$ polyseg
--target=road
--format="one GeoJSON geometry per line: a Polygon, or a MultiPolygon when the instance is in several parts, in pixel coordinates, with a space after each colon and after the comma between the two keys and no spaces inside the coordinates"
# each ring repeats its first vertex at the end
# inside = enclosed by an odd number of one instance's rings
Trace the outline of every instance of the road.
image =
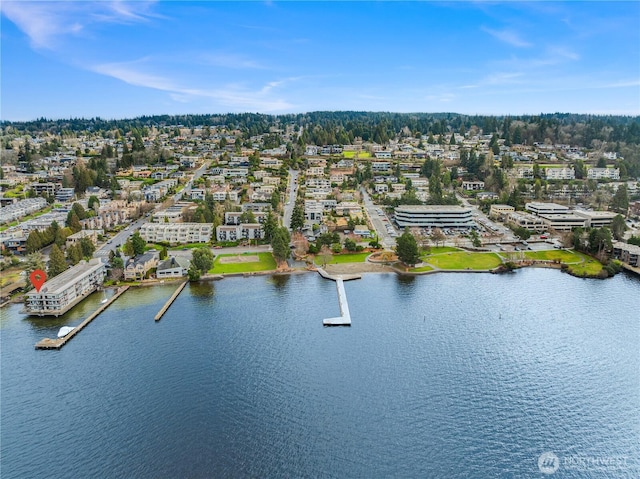
{"type": "Polygon", "coordinates": [[[472,208],[472,213],[474,221],[480,226],[486,225],[490,227],[496,228],[494,238],[484,238],[482,242],[490,242],[494,243],[499,242],[515,242],[520,241],[514,235],[512,231],[501,223],[495,222],[487,217],[480,209],[475,206],[470,204],[466,198],[458,194],[457,197],[466,207],[472,208]]]}
{"type": "Polygon", "coordinates": [[[198,169],[194,171],[192,178],[187,182],[185,186],[180,192],[176,193],[173,197],[174,202],[177,202],[181,200],[184,194],[189,194],[191,191],[194,182],[201,176],[205,173],[207,169],[210,164],[210,160],[205,159],[202,164],[198,169]]]}
{"type": "Polygon", "coordinates": [[[290,229],[293,208],[297,197],[298,187],[298,170],[289,169],[289,183],[287,189],[289,193],[284,206],[283,225],[290,229]]]}
{"type": "Polygon", "coordinates": [[[108,242],[104,244],[94,252],[94,257],[99,257],[108,258],[111,251],[115,251],[116,247],[125,243],[130,236],[141,227],[144,223],[148,221],[148,218],[143,216],[131,224],[111,238],[110,243],[108,242]]]}
{"type": "Polygon", "coordinates": [[[374,204],[369,195],[364,188],[361,188],[361,192],[363,197],[363,203],[370,222],[376,231],[381,246],[386,249],[394,249],[396,245],[396,240],[388,234],[385,224],[389,224],[387,216],[380,216],[375,210],[382,209],[374,204]],[[387,222],[383,221],[387,218],[387,222]]]}

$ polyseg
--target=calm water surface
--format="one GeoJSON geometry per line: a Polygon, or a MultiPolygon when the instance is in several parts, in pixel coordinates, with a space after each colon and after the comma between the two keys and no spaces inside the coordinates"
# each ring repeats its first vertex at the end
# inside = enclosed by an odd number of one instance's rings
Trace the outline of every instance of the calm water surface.
{"type": "Polygon", "coordinates": [[[508,477],[640,477],[640,279],[624,275],[606,281],[580,280],[553,270],[528,269],[510,275],[444,274],[412,278],[381,274],[345,284],[353,322],[352,328],[323,328],[321,319],[339,314],[335,284],[310,274],[282,277],[231,278],[186,288],[159,324],[152,319],[176,285],[130,290],[60,351],[34,351],[34,344],[44,337],[54,337],[61,325],[77,325],[103,298],[95,295],[59,319],[28,318],[15,305],[1,310],[0,445],[2,478],[355,477],[459,478],[508,477]],[[558,456],[559,470],[552,476],[542,475],[537,464],[540,454],[549,450],[558,456]]]}

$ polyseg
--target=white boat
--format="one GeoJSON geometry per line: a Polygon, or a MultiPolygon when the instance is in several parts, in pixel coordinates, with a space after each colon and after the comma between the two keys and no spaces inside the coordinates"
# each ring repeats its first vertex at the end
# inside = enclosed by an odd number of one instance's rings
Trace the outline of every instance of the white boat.
{"type": "Polygon", "coordinates": [[[57,335],[59,337],[57,338],[62,338],[69,334],[69,333],[75,329],[75,327],[73,327],[65,326],[60,329],[57,335]]]}
{"type": "Polygon", "coordinates": [[[102,299],[100,303],[100,304],[104,304],[108,302],[108,297],[107,299],[106,297],[102,299]]]}

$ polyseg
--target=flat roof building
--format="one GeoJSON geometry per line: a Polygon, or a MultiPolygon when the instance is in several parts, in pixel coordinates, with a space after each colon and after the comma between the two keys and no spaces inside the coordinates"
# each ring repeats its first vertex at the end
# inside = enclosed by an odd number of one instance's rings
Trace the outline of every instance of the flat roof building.
{"type": "Polygon", "coordinates": [[[140,230],[140,234],[145,241],[150,242],[167,242],[171,244],[204,243],[208,243],[211,239],[213,230],[213,223],[144,223],[140,230]]]}
{"type": "Polygon", "coordinates": [[[26,309],[29,314],[36,315],[58,316],[66,312],[95,290],[103,283],[106,272],[105,266],[100,259],[95,258],[87,262],[83,261],[44,283],[38,292],[34,290],[26,294],[26,309]]]}
{"type": "Polygon", "coordinates": [[[615,242],[613,245],[613,254],[614,258],[618,259],[623,262],[635,267],[640,267],[640,246],[633,245],[620,242],[615,242]]]}
{"type": "Polygon", "coordinates": [[[574,228],[579,227],[585,227],[586,219],[570,212],[565,214],[538,215],[546,224],[548,228],[558,231],[570,231],[574,228]]]}
{"type": "Polygon", "coordinates": [[[569,208],[566,206],[553,203],[535,202],[530,202],[525,204],[525,209],[537,215],[544,215],[565,214],[569,212],[569,208]]]}
{"type": "Polygon", "coordinates": [[[474,226],[471,208],[452,205],[404,205],[395,208],[395,220],[399,227],[428,227],[451,228],[469,228],[474,226]]]}
{"type": "Polygon", "coordinates": [[[579,216],[586,219],[585,227],[600,228],[606,226],[610,226],[617,213],[613,212],[605,211],[592,211],[576,210],[574,213],[579,216]]]}

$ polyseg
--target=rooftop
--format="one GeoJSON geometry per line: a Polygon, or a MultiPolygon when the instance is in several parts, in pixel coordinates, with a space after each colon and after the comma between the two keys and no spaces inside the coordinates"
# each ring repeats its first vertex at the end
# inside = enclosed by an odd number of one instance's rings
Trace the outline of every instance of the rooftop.
{"type": "Polygon", "coordinates": [[[102,263],[100,259],[94,258],[88,262],[82,261],[75,266],[47,281],[43,284],[39,292],[30,292],[29,295],[41,294],[45,293],[54,294],[58,293],[65,288],[76,279],[102,267],[102,263]]]}

